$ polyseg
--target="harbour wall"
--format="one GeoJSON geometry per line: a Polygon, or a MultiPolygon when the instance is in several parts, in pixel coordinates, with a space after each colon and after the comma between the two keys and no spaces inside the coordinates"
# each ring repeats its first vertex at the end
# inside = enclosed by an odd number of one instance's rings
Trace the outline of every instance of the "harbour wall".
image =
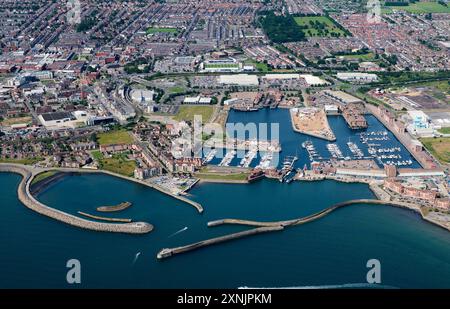
{"type": "MultiPolygon", "coordinates": [[[[419,206],[408,203],[394,201],[390,201],[371,199],[356,199],[338,203],[332,206],[309,216],[304,217],[296,219],[280,221],[268,222],[246,220],[236,219],[222,219],[208,222],[208,226],[211,227],[217,226],[225,224],[244,225],[258,227],[290,226],[298,225],[303,224],[317,220],[334,211],[340,208],[352,205],[359,204],[372,204],[393,206],[402,208],[412,210],[420,214],[422,218],[430,222],[434,222],[429,219],[424,217],[419,206]]],[[[450,228],[443,226],[442,224],[436,223],[436,224],[449,230],[450,228]]]]}
{"type": "Polygon", "coordinates": [[[191,200],[183,196],[178,195],[168,191],[161,187],[147,182],[130,177],[124,176],[119,174],[104,170],[90,169],[85,169],[63,168],[50,168],[52,170],[69,173],[97,173],[105,174],[123,179],[137,183],[157,190],[165,194],[184,202],[194,207],[199,213],[203,213],[203,208],[201,204],[197,202],[191,200]]]}
{"type": "Polygon", "coordinates": [[[167,248],[163,249],[157,254],[157,258],[160,259],[166,258],[172,256],[176,254],[184,253],[190,251],[203,247],[215,244],[248,236],[267,232],[271,232],[283,230],[283,226],[271,226],[269,227],[260,227],[245,231],[231,234],[201,241],[191,244],[184,246],[173,248],[167,248]]]}
{"type": "Polygon", "coordinates": [[[150,232],[153,230],[153,225],[146,222],[120,223],[122,224],[97,222],[84,219],[47,206],[41,203],[34,198],[30,192],[30,185],[36,173],[33,173],[33,168],[15,164],[0,164],[0,172],[7,172],[19,174],[23,177],[18,187],[18,198],[26,207],[38,213],[73,226],[89,230],[107,232],[125,233],[134,234],[142,234],[150,232]]]}

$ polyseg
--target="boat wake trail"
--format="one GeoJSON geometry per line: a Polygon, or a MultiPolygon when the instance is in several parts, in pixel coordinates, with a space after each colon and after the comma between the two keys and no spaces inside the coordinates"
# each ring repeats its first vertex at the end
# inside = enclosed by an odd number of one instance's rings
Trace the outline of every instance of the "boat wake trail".
{"type": "Polygon", "coordinates": [[[189,227],[185,227],[180,230],[174,233],[167,238],[170,238],[178,234],[187,230],[188,228],[189,227]]]}
{"type": "Polygon", "coordinates": [[[133,259],[132,265],[134,265],[139,257],[141,253],[142,252],[138,252],[135,256],[134,261],[133,259]]]}
{"type": "Polygon", "coordinates": [[[396,289],[397,287],[386,285],[377,284],[363,283],[349,283],[345,284],[328,285],[310,286],[303,286],[281,287],[248,287],[246,286],[238,287],[238,289],[336,289],[359,288],[363,288],[386,289],[396,289]]]}

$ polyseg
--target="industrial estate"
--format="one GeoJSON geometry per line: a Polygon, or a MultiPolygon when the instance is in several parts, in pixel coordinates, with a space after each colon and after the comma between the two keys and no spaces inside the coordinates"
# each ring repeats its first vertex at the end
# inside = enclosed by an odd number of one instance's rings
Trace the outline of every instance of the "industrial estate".
{"type": "Polygon", "coordinates": [[[225,183],[234,186],[249,186],[258,181],[271,181],[280,186],[292,186],[292,182],[317,182],[325,180],[367,184],[377,198],[354,200],[331,206],[311,216],[282,221],[251,221],[247,218],[220,218],[207,224],[212,227],[231,223],[254,228],[218,237],[206,237],[184,247],[162,248],[155,258],[161,259],[213,244],[261,233],[277,232],[321,218],[344,206],[362,203],[400,207],[415,211],[423,220],[450,231],[450,3],[446,1],[380,1],[373,7],[366,1],[324,0],[207,0],[149,1],[131,0],[91,1],[0,0],[0,171],[21,174],[23,178],[18,187],[18,199],[31,210],[69,225],[95,231],[142,234],[158,229],[158,222],[142,222],[137,218],[125,218],[117,214],[132,206],[132,201],[119,201],[114,205],[93,205],[90,213],[76,209],[70,214],[39,202],[39,193],[63,177],[80,173],[105,174],[135,182],[184,202],[199,213],[208,212],[209,205],[202,205],[190,197],[190,190],[205,183],[225,183]]]}

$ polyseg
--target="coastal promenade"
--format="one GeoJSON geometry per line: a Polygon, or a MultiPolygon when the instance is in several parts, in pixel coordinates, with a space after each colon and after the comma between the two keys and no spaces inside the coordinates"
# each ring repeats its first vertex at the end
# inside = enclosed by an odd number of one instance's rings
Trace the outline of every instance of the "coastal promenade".
{"type": "Polygon", "coordinates": [[[7,172],[20,174],[23,177],[18,187],[18,198],[26,207],[38,213],[73,226],[94,231],[139,234],[150,233],[153,229],[153,225],[146,222],[119,223],[108,223],[92,221],[81,218],[64,212],[50,207],[41,203],[34,198],[30,192],[30,185],[35,175],[43,171],[32,167],[16,164],[8,164],[0,163],[0,172],[7,172]]]}

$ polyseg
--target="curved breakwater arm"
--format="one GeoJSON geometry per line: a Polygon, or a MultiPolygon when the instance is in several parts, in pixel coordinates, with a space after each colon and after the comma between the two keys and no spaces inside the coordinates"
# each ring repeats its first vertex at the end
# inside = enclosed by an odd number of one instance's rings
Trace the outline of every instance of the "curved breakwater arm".
{"type": "Polygon", "coordinates": [[[141,234],[151,232],[154,226],[146,222],[141,222],[123,223],[119,224],[115,223],[108,223],[92,221],[81,218],[47,206],[41,203],[34,198],[30,192],[30,185],[35,175],[33,172],[33,168],[17,164],[6,164],[0,163],[0,172],[8,172],[20,174],[23,177],[18,187],[18,198],[26,207],[38,213],[70,225],[85,229],[96,231],[111,232],[137,234],[141,234]]]}

